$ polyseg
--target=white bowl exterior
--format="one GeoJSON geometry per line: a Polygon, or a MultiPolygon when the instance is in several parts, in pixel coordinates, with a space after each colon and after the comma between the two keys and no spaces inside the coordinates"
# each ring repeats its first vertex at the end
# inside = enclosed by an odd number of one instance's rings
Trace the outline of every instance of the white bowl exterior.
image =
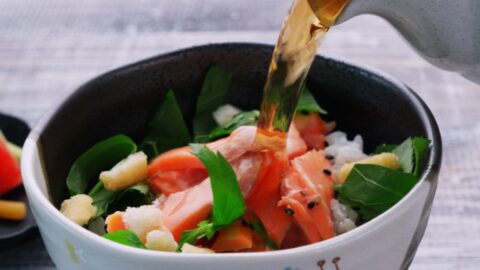
{"type": "Polygon", "coordinates": [[[25,143],[22,159],[22,169],[25,187],[31,204],[32,210],[49,253],[58,268],[71,270],[82,269],[105,269],[130,270],[139,267],[146,270],[162,270],[209,269],[214,270],[259,269],[292,270],[309,269],[332,270],[395,270],[400,268],[419,222],[430,187],[430,181],[422,181],[400,202],[381,216],[348,233],[336,237],[330,240],[316,244],[293,249],[262,253],[215,254],[208,255],[167,253],[143,250],[120,245],[102,238],[75,224],[63,216],[49,201],[43,172],[35,139],[30,136],[25,143]],[[71,245],[78,260],[72,258],[67,242],[71,245]],[[322,268],[317,264],[322,260],[326,260],[322,268]],[[337,267],[332,261],[338,257],[337,267]]]}

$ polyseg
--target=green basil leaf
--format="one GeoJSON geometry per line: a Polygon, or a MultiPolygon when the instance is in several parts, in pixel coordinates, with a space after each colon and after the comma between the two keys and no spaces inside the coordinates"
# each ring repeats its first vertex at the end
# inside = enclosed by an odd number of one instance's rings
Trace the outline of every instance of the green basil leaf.
{"type": "Polygon", "coordinates": [[[426,150],[429,144],[429,140],[421,137],[415,137],[413,138],[408,138],[398,146],[385,144],[379,146],[375,149],[374,154],[377,154],[385,152],[391,152],[398,156],[401,165],[402,171],[409,173],[413,173],[418,176],[420,172],[420,165],[426,150]]]}
{"type": "Polygon", "coordinates": [[[112,191],[108,190],[103,187],[103,183],[102,181],[98,181],[96,185],[94,187],[88,194],[93,200],[93,205],[95,205],[97,209],[96,217],[102,216],[107,213],[108,207],[109,205],[115,201],[118,197],[120,193],[119,191],[112,191]]]}
{"type": "Polygon", "coordinates": [[[184,243],[194,244],[197,239],[204,237],[211,239],[216,232],[236,221],[245,214],[245,202],[238,183],[236,175],[228,161],[218,152],[214,153],[206,147],[198,144],[191,144],[193,154],[199,158],[208,171],[213,195],[213,199],[212,222],[203,221],[198,224],[196,229],[183,232],[179,244],[178,251],[180,251],[184,243]]]}
{"type": "Polygon", "coordinates": [[[253,110],[251,111],[247,111],[236,114],[228,123],[220,127],[215,128],[208,136],[208,141],[212,141],[222,137],[225,137],[229,135],[236,129],[241,126],[250,125],[256,125],[258,121],[259,114],[259,110],[253,110]]]}
{"type": "Polygon", "coordinates": [[[327,111],[320,107],[320,106],[317,102],[314,97],[306,86],[304,86],[304,87],[299,98],[299,99],[296,110],[297,112],[306,113],[312,113],[327,114],[327,111]]]}
{"type": "Polygon", "coordinates": [[[415,159],[414,174],[418,176],[420,176],[420,165],[425,153],[428,148],[430,141],[427,139],[420,137],[415,137],[413,140],[414,153],[415,159]]]}
{"type": "Polygon", "coordinates": [[[234,171],[228,161],[224,158],[222,154],[218,152],[215,154],[205,146],[201,146],[197,144],[192,144],[193,153],[198,157],[206,168],[208,172],[212,189],[213,197],[213,201],[212,220],[215,226],[227,226],[235,221],[245,214],[245,202],[239,186],[237,178],[234,171]]]}
{"type": "Polygon", "coordinates": [[[109,213],[112,213],[116,211],[124,211],[128,207],[138,207],[144,205],[149,205],[155,199],[155,195],[150,191],[148,184],[144,183],[140,183],[118,192],[119,194],[115,201],[114,201],[109,205],[108,210],[109,213]]]}
{"type": "Polygon", "coordinates": [[[212,66],[207,72],[199,95],[197,99],[195,116],[193,120],[193,130],[195,136],[203,135],[207,135],[211,130],[217,126],[212,114],[217,108],[225,103],[225,97],[229,88],[232,74],[216,66],[212,66]]]}
{"type": "Polygon", "coordinates": [[[373,153],[371,154],[377,154],[393,152],[393,151],[397,146],[398,145],[388,144],[384,144],[377,146],[373,153]]]}
{"type": "Polygon", "coordinates": [[[123,135],[118,135],[102,141],[96,144],[84,153],[75,161],[70,170],[67,177],[66,182],[67,187],[71,195],[83,194],[94,182],[98,181],[99,174],[103,171],[108,170],[120,161],[124,159],[129,155],[136,152],[137,148],[136,144],[128,137],[123,135]]]}
{"type": "Polygon", "coordinates": [[[150,160],[164,152],[180,146],[184,146],[191,142],[191,138],[180,108],[177,102],[174,93],[170,89],[167,93],[163,102],[160,106],[149,124],[149,131],[143,141],[140,145],[140,149],[144,151],[150,160]]]}
{"type": "Polygon", "coordinates": [[[413,142],[411,138],[409,138],[403,142],[392,151],[399,159],[400,164],[403,171],[408,173],[412,173],[414,169],[414,159],[415,159],[414,155],[413,142]]]}
{"type": "Polygon", "coordinates": [[[412,188],[418,182],[419,178],[413,174],[390,169],[381,166],[368,164],[356,164],[344,183],[337,188],[338,197],[342,203],[350,206],[355,209],[358,209],[361,214],[363,219],[369,220],[377,216],[387,210],[392,206],[403,198],[412,188]]]}
{"type": "Polygon", "coordinates": [[[210,240],[219,229],[219,228],[212,223],[206,220],[197,224],[198,227],[192,230],[188,230],[183,232],[179,241],[179,244],[177,249],[178,253],[182,248],[185,243],[188,243],[194,245],[196,241],[197,240],[201,238],[206,237],[210,240]]]}
{"type": "Polygon", "coordinates": [[[104,188],[102,181],[99,181],[94,188],[90,191],[88,195],[93,198],[93,205],[95,205],[97,209],[96,217],[100,216],[117,211],[124,211],[128,207],[137,207],[143,205],[148,204],[153,201],[154,195],[151,193],[148,185],[144,183],[137,184],[128,188],[124,190],[118,191],[111,191],[104,188]]]}
{"type": "Polygon", "coordinates": [[[138,248],[145,249],[146,249],[146,246],[142,243],[138,237],[134,232],[127,230],[119,230],[112,233],[110,233],[103,235],[103,237],[112,241],[125,245],[138,248]]]}

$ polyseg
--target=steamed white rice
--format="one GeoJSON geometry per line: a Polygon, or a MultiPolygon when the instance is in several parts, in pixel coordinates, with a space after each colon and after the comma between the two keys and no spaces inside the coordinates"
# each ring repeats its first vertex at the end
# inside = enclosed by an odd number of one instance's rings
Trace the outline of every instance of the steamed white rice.
{"type": "Polygon", "coordinates": [[[332,163],[333,167],[333,171],[335,175],[338,175],[340,169],[343,165],[347,163],[354,162],[368,158],[368,156],[363,151],[363,140],[361,135],[356,135],[353,140],[349,141],[345,132],[339,131],[335,131],[326,136],[326,142],[328,143],[328,147],[325,148],[325,153],[333,157],[332,163]]]}
{"type": "Polygon", "coordinates": [[[334,229],[337,235],[344,233],[353,229],[357,227],[356,223],[358,219],[358,214],[354,210],[347,206],[342,204],[336,199],[332,199],[330,205],[332,215],[334,224],[334,229]]]}
{"type": "Polygon", "coordinates": [[[219,107],[213,112],[213,117],[217,123],[218,125],[222,126],[226,124],[230,121],[231,121],[233,117],[237,114],[241,112],[241,110],[234,106],[230,104],[226,104],[219,107]]]}
{"type": "MultiPolygon", "coordinates": [[[[356,135],[353,140],[348,140],[346,133],[341,131],[335,131],[326,136],[326,141],[329,145],[325,149],[325,153],[333,157],[332,161],[334,175],[338,176],[340,169],[347,163],[359,161],[368,158],[368,155],[363,152],[363,140],[361,135],[356,135]]],[[[348,206],[341,204],[337,199],[332,199],[330,206],[331,211],[334,224],[334,229],[337,234],[341,234],[356,228],[356,223],[358,220],[358,214],[348,206]]]]}

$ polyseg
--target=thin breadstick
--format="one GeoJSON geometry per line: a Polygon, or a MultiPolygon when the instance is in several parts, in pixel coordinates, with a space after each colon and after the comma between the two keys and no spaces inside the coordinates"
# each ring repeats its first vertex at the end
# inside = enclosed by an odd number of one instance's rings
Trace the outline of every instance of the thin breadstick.
{"type": "Polygon", "coordinates": [[[25,219],[26,213],[26,206],[24,202],[18,201],[14,201],[0,200],[0,219],[17,220],[19,221],[25,219]]]}

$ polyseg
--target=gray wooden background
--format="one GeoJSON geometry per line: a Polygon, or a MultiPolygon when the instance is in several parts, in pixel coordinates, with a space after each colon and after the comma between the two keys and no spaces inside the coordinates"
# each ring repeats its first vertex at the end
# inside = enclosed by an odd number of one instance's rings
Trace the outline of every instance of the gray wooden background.
{"type": "MultiPolygon", "coordinates": [[[[0,110],[23,118],[33,125],[51,104],[83,82],[100,73],[127,63],[165,52],[194,45],[232,41],[274,43],[279,29],[290,4],[290,0],[143,0],[0,0],[0,110]]],[[[425,100],[437,118],[444,139],[444,159],[440,182],[429,225],[411,269],[424,270],[480,269],[480,106],[480,87],[454,74],[438,70],[420,58],[386,22],[373,16],[361,16],[331,30],[323,47],[319,53],[348,60],[357,64],[366,65],[382,70],[407,83],[425,100]]],[[[38,236],[22,245],[0,253],[0,269],[55,269],[38,236]]]]}

